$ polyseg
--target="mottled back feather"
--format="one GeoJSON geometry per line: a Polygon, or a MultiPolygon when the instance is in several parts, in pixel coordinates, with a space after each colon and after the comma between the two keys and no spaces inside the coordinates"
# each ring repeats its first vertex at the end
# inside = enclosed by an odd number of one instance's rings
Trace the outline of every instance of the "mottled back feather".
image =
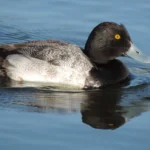
{"type": "Polygon", "coordinates": [[[63,65],[68,66],[72,68],[80,68],[83,70],[84,67],[87,71],[91,65],[90,61],[88,61],[87,57],[83,54],[82,50],[76,45],[58,41],[52,40],[46,40],[44,41],[33,41],[20,44],[14,44],[4,45],[0,45],[0,56],[4,58],[11,54],[23,54],[24,56],[28,56],[42,60],[44,60],[54,65],[60,66],[63,65]]]}

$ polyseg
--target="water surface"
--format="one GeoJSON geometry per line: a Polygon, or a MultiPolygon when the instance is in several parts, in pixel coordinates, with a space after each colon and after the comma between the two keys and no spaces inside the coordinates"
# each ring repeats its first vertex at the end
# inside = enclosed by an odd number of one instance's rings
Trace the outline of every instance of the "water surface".
{"type": "MultiPolygon", "coordinates": [[[[126,64],[133,76],[133,80],[129,82],[124,86],[118,85],[95,91],[83,91],[61,90],[55,87],[25,87],[30,84],[17,85],[17,84],[10,85],[6,83],[1,85],[0,92],[0,149],[5,150],[26,150],[51,149],[55,150],[64,149],[82,150],[86,149],[93,150],[101,149],[112,150],[124,150],[128,149],[145,150],[149,150],[150,145],[149,141],[150,129],[150,122],[149,118],[150,114],[150,75],[150,65],[141,64],[129,58],[119,58],[126,64]]],[[[105,21],[112,21],[125,24],[134,42],[143,52],[150,55],[149,46],[150,32],[149,28],[150,24],[150,3],[148,0],[140,1],[130,1],[116,0],[108,2],[104,0],[87,1],[79,0],[30,0],[0,0],[0,44],[25,42],[30,40],[51,39],[56,39],[76,44],[83,47],[88,36],[92,29],[99,23],[105,21]]]]}

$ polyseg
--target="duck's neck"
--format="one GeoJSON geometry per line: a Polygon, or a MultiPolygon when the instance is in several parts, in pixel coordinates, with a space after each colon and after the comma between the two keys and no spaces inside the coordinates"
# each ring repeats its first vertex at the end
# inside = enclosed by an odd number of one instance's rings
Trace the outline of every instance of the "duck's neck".
{"type": "Polygon", "coordinates": [[[83,53],[87,56],[94,65],[95,66],[100,66],[98,67],[103,66],[104,66],[110,63],[112,60],[111,60],[101,59],[103,58],[99,56],[99,57],[98,61],[94,59],[93,60],[93,56],[92,58],[88,50],[87,49],[83,49],[83,53]]]}
{"type": "Polygon", "coordinates": [[[85,45],[85,47],[83,51],[86,56],[91,60],[97,64],[107,64],[109,62],[108,58],[105,54],[103,50],[102,52],[97,45],[97,43],[95,43],[89,39],[88,39],[85,45]]]}

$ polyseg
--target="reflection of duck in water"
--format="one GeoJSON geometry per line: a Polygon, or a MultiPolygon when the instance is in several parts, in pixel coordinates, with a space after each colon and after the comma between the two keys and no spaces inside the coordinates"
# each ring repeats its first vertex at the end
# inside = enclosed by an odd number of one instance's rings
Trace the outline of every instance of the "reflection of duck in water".
{"type": "Polygon", "coordinates": [[[89,88],[97,88],[108,85],[117,83],[127,78],[129,74],[128,70],[122,62],[116,59],[118,57],[122,55],[128,55],[141,61],[147,62],[150,58],[145,56],[140,57],[140,53],[133,43],[124,25],[119,25],[115,23],[111,22],[105,22],[96,26],[92,31],[89,36],[85,45],[85,49],[83,53],[81,48],[75,45],[63,42],[50,40],[40,41],[34,41],[18,44],[0,45],[0,56],[1,64],[2,68],[1,77],[8,77],[13,80],[19,81],[23,81],[42,82],[49,83],[64,84],[86,89],[89,88]]]}
{"type": "Polygon", "coordinates": [[[95,128],[104,129],[113,129],[117,128],[125,123],[125,119],[122,115],[121,111],[122,107],[118,105],[119,102],[121,98],[121,94],[120,91],[116,90],[111,91],[103,90],[101,92],[97,92],[91,95],[89,94],[88,100],[81,104],[82,108],[81,111],[82,117],[82,121],[87,124],[95,128]]]}
{"type": "Polygon", "coordinates": [[[99,92],[96,92],[92,94],[88,94],[88,99],[81,103],[82,108],[81,106],[82,121],[87,124],[95,128],[100,129],[115,129],[121,126],[131,119],[135,117],[135,116],[139,116],[142,112],[148,111],[150,110],[150,106],[148,102],[146,104],[143,97],[149,93],[147,93],[148,87],[146,86],[140,86],[135,88],[127,89],[104,89],[99,92]]]}
{"type": "Polygon", "coordinates": [[[36,90],[26,88],[24,89],[20,88],[16,89],[1,89],[1,97],[4,97],[0,101],[1,101],[0,106],[4,107],[9,107],[21,109],[25,111],[45,113],[52,113],[50,114],[56,113],[60,115],[73,113],[77,113],[81,112],[81,117],[83,122],[95,128],[104,129],[115,129],[119,127],[132,118],[139,115],[143,112],[150,110],[148,101],[145,101],[143,97],[149,98],[150,96],[147,91],[149,86],[140,86],[138,87],[126,88],[128,89],[120,88],[112,88],[95,91],[75,93],[76,92],[59,92],[47,90],[36,90]]]}

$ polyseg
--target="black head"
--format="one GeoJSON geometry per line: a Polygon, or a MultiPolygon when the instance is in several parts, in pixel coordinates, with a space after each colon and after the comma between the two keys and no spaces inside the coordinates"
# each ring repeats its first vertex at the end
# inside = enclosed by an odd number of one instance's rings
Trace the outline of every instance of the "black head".
{"type": "Polygon", "coordinates": [[[93,61],[100,64],[106,63],[110,60],[112,60],[119,56],[120,56],[126,52],[127,52],[131,45],[131,39],[124,25],[119,25],[115,23],[111,22],[103,22],[96,26],[90,34],[86,43],[85,48],[85,54],[93,61]]]}

